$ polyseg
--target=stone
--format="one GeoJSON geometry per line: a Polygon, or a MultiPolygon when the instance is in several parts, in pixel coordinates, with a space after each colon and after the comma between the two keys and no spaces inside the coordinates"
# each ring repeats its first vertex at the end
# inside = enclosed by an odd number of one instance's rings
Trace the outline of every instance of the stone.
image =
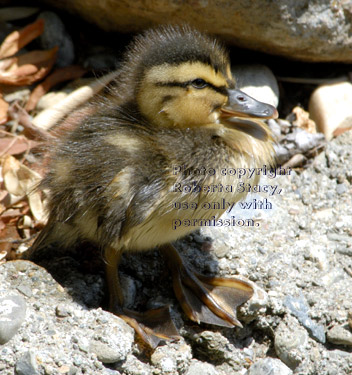
{"type": "Polygon", "coordinates": [[[64,304],[60,304],[55,307],[56,316],[62,318],[69,316],[70,315],[71,315],[70,307],[64,304]]]}
{"type": "Polygon", "coordinates": [[[14,7],[2,8],[1,11],[0,18],[0,22],[10,22],[21,19],[29,17],[33,15],[39,11],[39,8],[35,7],[20,7],[16,6],[14,7]]]}
{"type": "Polygon", "coordinates": [[[348,326],[349,325],[340,326],[342,325],[336,325],[327,332],[327,339],[330,343],[338,345],[345,345],[351,347],[352,347],[352,333],[348,326]]]}
{"type": "Polygon", "coordinates": [[[44,19],[45,24],[44,31],[39,38],[42,48],[46,49],[50,49],[56,46],[59,47],[57,54],[56,66],[60,67],[64,67],[70,65],[74,62],[75,55],[73,42],[70,36],[66,30],[65,26],[59,17],[53,12],[47,11],[41,12],[38,16],[38,18],[44,19]]]}
{"type": "Polygon", "coordinates": [[[96,334],[90,341],[89,346],[90,351],[96,354],[99,360],[104,363],[112,363],[124,360],[131,350],[134,339],[134,330],[121,319],[106,312],[101,310],[98,323],[102,322],[100,328],[95,330],[96,334]],[[104,320],[106,320],[106,324],[104,324],[104,320]]]}
{"type": "Polygon", "coordinates": [[[106,364],[113,363],[120,361],[122,358],[120,351],[115,349],[116,348],[111,347],[107,344],[96,340],[92,340],[90,344],[90,351],[94,353],[97,357],[99,361],[106,364]]]}
{"type": "Polygon", "coordinates": [[[319,131],[323,133],[327,140],[347,129],[352,128],[352,84],[346,81],[328,85],[324,85],[317,88],[312,94],[309,101],[309,110],[310,116],[315,122],[319,131]]]}
{"type": "Polygon", "coordinates": [[[337,1],[325,0],[310,2],[304,1],[280,0],[276,1],[258,0],[253,2],[220,0],[212,1],[206,1],[152,0],[147,2],[143,0],[129,1],[119,1],[103,0],[98,2],[94,0],[46,0],[42,2],[58,8],[77,14],[81,17],[107,31],[134,32],[143,30],[166,22],[171,24],[187,23],[204,31],[218,35],[228,42],[246,48],[308,61],[331,61],[348,63],[352,61],[352,37],[350,33],[350,19],[352,11],[349,1],[337,1]]]}
{"type": "Polygon", "coordinates": [[[126,361],[124,361],[119,364],[117,364],[118,369],[121,373],[122,374],[129,374],[148,375],[152,375],[152,373],[151,366],[141,361],[131,354],[129,354],[126,359],[126,361]]]}
{"type": "Polygon", "coordinates": [[[15,366],[15,374],[18,375],[38,375],[39,373],[37,367],[35,356],[33,352],[29,350],[18,359],[15,366]]]}
{"type": "Polygon", "coordinates": [[[267,122],[268,125],[273,134],[277,141],[278,139],[279,141],[281,134],[281,130],[280,125],[277,121],[273,119],[269,119],[267,122]]]}
{"type": "Polygon", "coordinates": [[[244,321],[247,325],[254,320],[260,315],[265,313],[268,303],[268,294],[261,288],[255,283],[247,279],[245,281],[249,283],[252,287],[254,292],[252,297],[247,301],[245,305],[240,308],[240,319],[244,321]]]}
{"type": "Polygon", "coordinates": [[[194,336],[195,343],[194,347],[196,351],[200,353],[205,357],[215,362],[220,362],[225,360],[228,356],[228,349],[230,344],[227,338],[223,336],[220,332],[204,331],[194,336]]]}
{"type": "Polygon", "coordinates": [[[294,318],[289,316],[286,322],[282,321],[276,329],[275,332],[274,345],[276,353],[281,360],[290,368],[293,370],[304,360],[308,342],[308,335],[306,330],[298,324],[298,323],[294,318]]]}
{"type": "Polygon", "coordinates": [[[298,153],[304,153],[320,145],[321,141],[324,139],[322,135],[323,134],[315,133],[310,133],[300,128],[296,128],[293,132],[286,136],[286,140],[294,142],[295,146],[295,152],[298,153]]]}
{"type": "Polygon", "coordinates": [[[261,359],[254,363],[247,372],[246,375],[289,375],[293,374],[292,370],[284,364],[284,363],[277,359],[269,358],[264,358],[266,359],[261,359]]]}
{"type": "Polygon", "coordinates": [[[152,354],[151,361],[152,364],[160,369],[163,374],[169,373],[171,372],[175,372],[177,368],[175,359],[167,355],[159,350],[158,350],[152,354]]]}
{"type": "Polygon", "coordinates": [[[209,363],[203,362],[201,362],[197,360],[192,360],[187,372],[186,371],[185,375],[218,375],[219,373],[213,365],[209,363]]]}
{"type": "Polygon", "coordinates": [[[122,288],[124,299],[124,306],[127,308],[133,308],[137,293],[137,288],[136,283],[133,278],[130,277],[121,273],[120,278],[120,283],[122,288]]]}
{"type": "Polygon", "coordinates": [[[160,370],[162,374],[173,373],[184,373],[187,369],[191,360],[192,356],[192,351],[190,346],[184,343],[179,344],[178,343],[172,344],[161,346],[155,349],[151,356],[150,360],[151,364],[160,370]]]}
{"type": "Polygon", "coordinates": [[[267,66],[257,64],[259,65],[238,65],[232,67],[232,73],[236,80],[237,87],[252,97],[258,100],[272,105],[277,107],[279,103],[279,90],[277,81],[272,71],[267,66]]]}
{"type": "Polygon", "coordinates": [[[312,337],[316,340],[321,343],[325,343],[326,339],[325,337],[324,326],[318,325],[312,321],[308,314],[309,308],[302,296],[297,298],[291,296],[287,296],[284,302],[285,305],[289,310],[308,331],[312,337]]]}
{"type": "Polygon", "coordinates": [[[4,297],[0,298],[0,344],[4,344],[10,340],[14,336],[25,319],[26,313],[26,303],[23,297],[16,295],[9,295],[4,297]]]}

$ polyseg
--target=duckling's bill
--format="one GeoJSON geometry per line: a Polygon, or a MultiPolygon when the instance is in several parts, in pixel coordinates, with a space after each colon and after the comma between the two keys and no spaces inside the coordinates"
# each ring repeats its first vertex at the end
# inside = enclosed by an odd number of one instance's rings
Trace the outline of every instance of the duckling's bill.
{"type": "Polygon", "coordinates": [[[228,103],[221,108],[221,113],[220,118],[227,119],[231,117],[249,118],[266,119],[274,119],[278,117],[278,112],[275,107],[269,104],[261,102],[248,95],[241,90],[233,89],[228,89],[228,103]]]}

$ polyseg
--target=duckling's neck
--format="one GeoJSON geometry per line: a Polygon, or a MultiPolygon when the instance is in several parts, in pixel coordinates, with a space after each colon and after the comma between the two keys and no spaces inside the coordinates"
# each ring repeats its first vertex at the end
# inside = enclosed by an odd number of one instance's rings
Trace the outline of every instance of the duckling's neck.
{"type": "Polygon", "coordinates": [[[223,126],[220,124],[213,124],[202,128],[168,129],[158,133],[158,142],[165,150],[169,155],[171,160],[176,161],[181,166],[185,166],[190,169],[197,169],[201,167],[219,170],[224,167],[229,168],[259,168],[264,165],[271,166],[274,164],[274,155],[272,143],[269,139],[261,140],[242,132],[230,131],[230,134],[226,129],[219,132],[218,128],[223,126]],[[174,145],[170,149],[170,144],[174,145]]]}

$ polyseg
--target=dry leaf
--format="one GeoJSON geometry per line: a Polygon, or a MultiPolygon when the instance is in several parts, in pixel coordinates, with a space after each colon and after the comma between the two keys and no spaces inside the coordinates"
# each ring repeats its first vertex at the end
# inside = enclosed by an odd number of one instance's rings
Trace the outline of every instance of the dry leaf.
{"type": "Polygon", "coordinates": [[[22,197],[29,194],[37,183],[40,181],[41,177],[38,173],[32,170],[21,163],[16,159],[9,155],[4,158],[2,168],[2,174],[6,190],[11,194],[22,197]]]}
{"type": "Polygon", "coordinates": [[[30,149],[39,145],[39,143],[34,141],[28,140],[27,139],[23,137],[18,136],[16,137],[8,137],[0,138],[0,156],[6,153],[8,155],[13,155],[20,154],[30,149]]]}
{"type": "Polygon", "coordinates": [[[40,98],[46,93],[50,90],[50,88],[61,82],[76,79],[81,77],[86,71],[83,67],[77,66],[72,65],[67,67],[57,69],[51,74],[41,83],[33,90],[27,103],[25,107],[26,110],[29,111],[33,110],[36,106],[40,98]]]}
{"type": "Polygon", "coordinates": [[[17,30],[8,35],[3,42],[0,47],[0,60],[14,55],[23,47],[43,33],[44,29],[44,19],[38,19],[38,20],[22,29],[18,31],[17,30]]]}
{"type": "Polygon", "coordinates": [[[31,84],[45,77],[51,69],[56,59],[58,47],[55,47],[50,50],[42,51],[33,51],[17,57],[8,58],[0,62],[0,84],[21,86],[31,84]]]}
{"type": "Polygon", "coordinates": [[[309,113],[300,107],[297,106],[293,108],[292,112],[295,114],[296,118],[292,123],[296,126],[297,126],[305,130],[310,133],[316,133],[316,125],[314,121],[309,118],[309,113]]]}
{"type": "Polygon", "coordinates": [[[10,253],[12,248],[13,242],[17,240],[21,240],[19,234],[15,225],[15,223],[11,223],[11,224],[6,225],[4,229],[0,231],[0,253],[6,252],[7,257],[10,253]]]}
{"type": "MultiPolygon", "coordinates": [[[[3,124],[7,122],[8,116],[8,112],[9,104],[5,101],[0,92],[0,124],[3,124]]],[[[0,148],[1,150],[1,146],[0,148]]]]}
{"type": "Polygon", "coordinates": [[[33,191],[28,197],[29,206],[34,217],[37,221],[37,222],[44,223],[46,222],[46,216],[47,218],[45,207],[41,198],[41,193],[40,195],[39,191],[33,191]]]}
{"type": "Polygon", "coordinates": [[[41,176],[36,172],[25,166],[13,157],[9,155],[5,157],[3,161],[2,172],[5,187],[8,192],[13,195],[22,198],[27,196],[30,209],[36,220],[43,223],[45,220],[45,208],[39,192],[34,189],[41,179],[41,176]]]}

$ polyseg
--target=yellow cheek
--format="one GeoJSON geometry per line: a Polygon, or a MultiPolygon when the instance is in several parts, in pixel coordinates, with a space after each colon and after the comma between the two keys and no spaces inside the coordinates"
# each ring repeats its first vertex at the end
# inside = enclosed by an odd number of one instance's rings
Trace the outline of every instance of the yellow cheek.
{"type": "Polygon", "coordinates": [[[175,125],[186,127],[206,125],[207,124],[216,122],[219,113],[213,108],[220,107],[227,101],[221,94],[215,94],[209,97],[209,93],[204,90],[189,89],[185,94],[169,103],[165,110],[166,115],[173,121],[175,125]]]}
{"type": "Polygon", "coordinates": [[[174,124],[184,127],[188,127],[206,123],[211,110],[209,106],[206,101],[200,98],[189,98],[179,98],[175,100],[171,103],[167,111],[168,116],[176,123],[174,124]]]}

